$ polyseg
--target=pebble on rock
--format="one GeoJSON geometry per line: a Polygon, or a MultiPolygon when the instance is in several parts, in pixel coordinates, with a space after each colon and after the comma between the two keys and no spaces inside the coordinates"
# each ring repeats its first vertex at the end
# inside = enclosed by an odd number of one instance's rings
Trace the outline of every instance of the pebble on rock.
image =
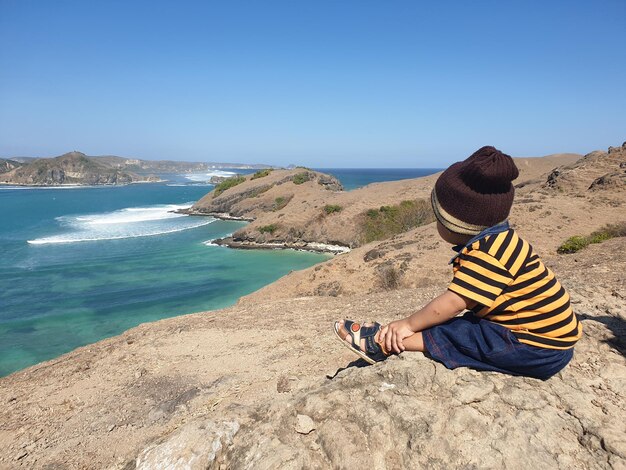
{"type": "Polygon", "coordinates": [[[310,417],[306,415],[298,414],[297,417],[297,421],[295,431],[301,434],[308,434],[316,429],[314,421],[310,417]]]}

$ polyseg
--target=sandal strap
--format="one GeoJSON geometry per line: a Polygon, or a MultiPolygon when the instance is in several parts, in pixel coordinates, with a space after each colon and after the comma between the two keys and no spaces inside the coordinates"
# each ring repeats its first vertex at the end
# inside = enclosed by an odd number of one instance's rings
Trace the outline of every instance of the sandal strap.
{"type": "Polygon", "coordinates": [[[362,352],[361,346],[360,348],[361,332],[362,328],[360,324],[356,322],[349,320],[344,320],[344,325],[346,329],[349,333],[351,337],[352,347],[362,352]]]}

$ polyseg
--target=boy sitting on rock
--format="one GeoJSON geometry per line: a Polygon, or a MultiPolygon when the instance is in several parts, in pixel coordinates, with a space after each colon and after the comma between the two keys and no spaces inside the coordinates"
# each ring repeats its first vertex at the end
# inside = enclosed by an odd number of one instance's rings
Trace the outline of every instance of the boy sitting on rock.
{"type": "Polygon", "coordinates": [[[447,290],[420,310],[404,319],[395,321],[383,327],[379,324],[362,325],[349,320],[335,323],[334,330],[346,346],[372,364],[404,351],[422,351],[451,369],[464,366],[482,370],[547,379],[562,369],[572,359],[574,343],[581,337],[582,327],[571,308],[569,296],[550,270],[546,268],[529,243],[518,236],[507,221],[514,197],[513,180],[517,178],[518,171],[511,157],[492,147],[483,147],[464,161],[453,164],[439,177],[430,196],[440,236],[458,252],[451,261],[454,276],[447,290]],[[456,316],[466,309],[470,310],[462,316],[456,316]]]}

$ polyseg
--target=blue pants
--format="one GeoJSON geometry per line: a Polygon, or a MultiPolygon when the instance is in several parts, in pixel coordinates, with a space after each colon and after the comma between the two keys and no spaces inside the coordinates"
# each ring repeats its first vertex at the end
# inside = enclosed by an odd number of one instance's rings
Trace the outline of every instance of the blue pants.
{"type": "Polygon", "coordinates": [[[559,350],[536,347],[519,342],[510,330],[493,322],[479,318],[471,313],[467,313],[463,316],[454,318],[444,323],[423,331],[424,343],[428,354],[434,359],[444,364],[447,368],[468,367],[479,370],[500,372],[512,375],[528,376],[544,380],[548,379],[566,366],[573,356],[573,349],[559,350]]]}

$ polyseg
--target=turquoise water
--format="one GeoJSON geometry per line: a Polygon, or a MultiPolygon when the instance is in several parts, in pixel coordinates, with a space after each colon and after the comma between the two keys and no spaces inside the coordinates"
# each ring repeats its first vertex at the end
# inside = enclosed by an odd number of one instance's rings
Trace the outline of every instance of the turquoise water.
{"type": "MultiPolygon", "coordinates": [[[[211,190],[212,186],[205,183],[207,175],[162,175],[169,182],[118,187],[65,188],[0,188],[0,376],[58,356],[73,349],[120,333],[141,323],[193,312],[217,309],[234,304],[238,298],[274,281],[291,271],[305,268],[329,258],[325,255],[292,251],[240,251],[210,245],[210,240],[230,234],[242,226],[242,222],[220,221],[207,217],[191,217],[172,214],[172,210],[190,205],[211,190]]],[[[421,176],[430,170],[340,170],[325,170],[336,175],[348,190],[372,182],[421,176]]]]}
{"type": "Polygon", "coordinates": [[[0,340],[0,375],[4,375],[36,363],[56,357],[75,348],[118,334],[140,323],[187,313],[216,309],[231,305],[239,298],[275,280],[293,270],[302,269],[329,258],[325,255],[292,251],[240,251],[204,244],[210,240],[227,235],[244,224],[239,222],[219,221],[206,217],[175,216],[167,211],[176,207],[188,205],[210,191],[210,186],[195,186],[182,183],[180,187],[159,184],[67,189],[9,189],[0,187],[0,340]]]}

